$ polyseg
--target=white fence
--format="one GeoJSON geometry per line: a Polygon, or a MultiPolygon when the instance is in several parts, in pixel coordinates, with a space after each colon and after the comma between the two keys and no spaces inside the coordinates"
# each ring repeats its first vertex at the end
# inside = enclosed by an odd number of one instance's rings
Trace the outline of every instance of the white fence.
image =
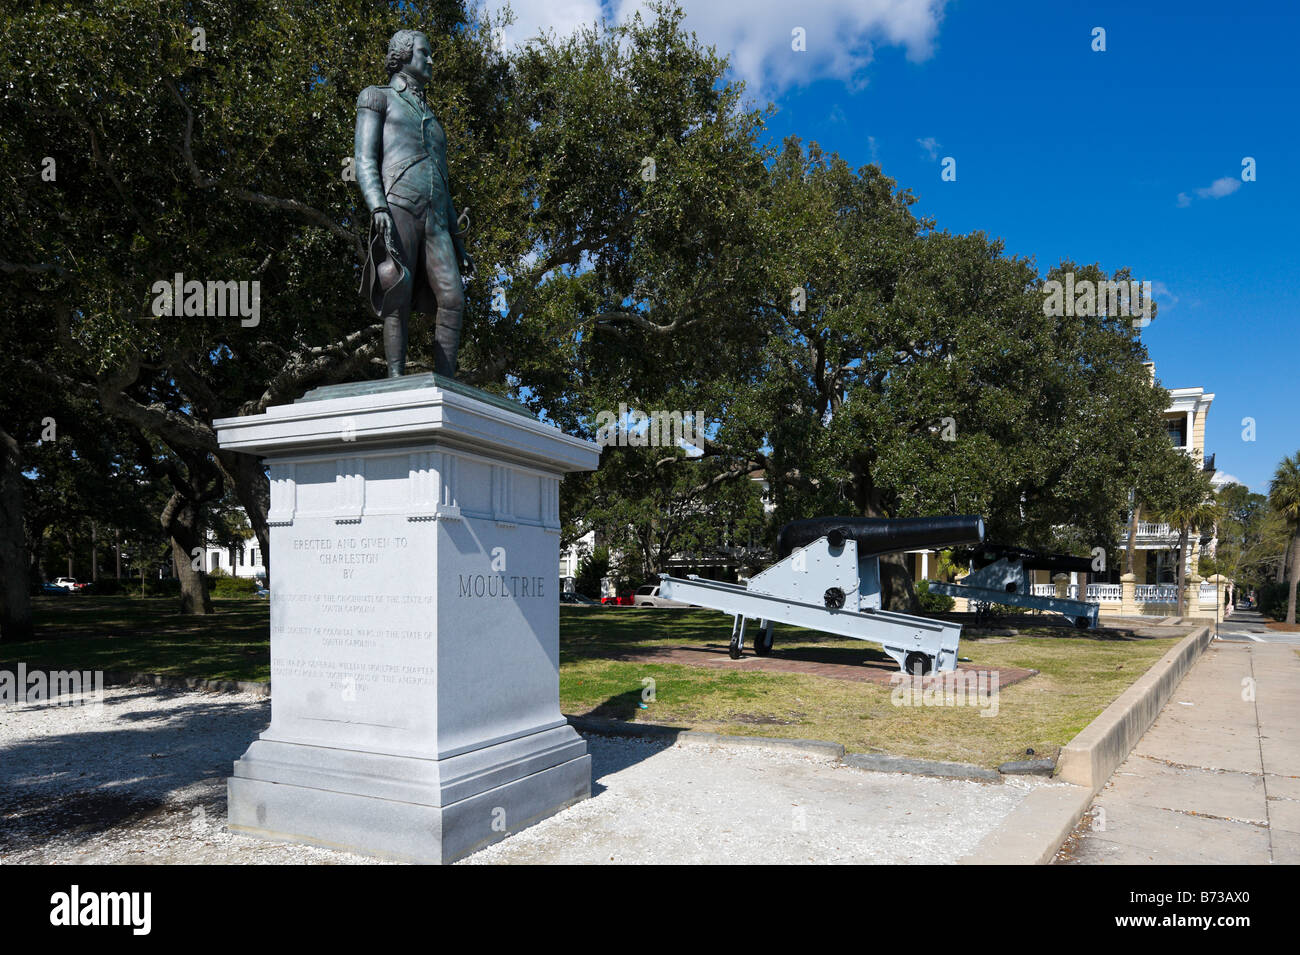
{"type": "MultiPolygon", "coordinates": [[[[1177,585],[1170,583],[1164,584],[1138,584],[1135,588],[1135,602],[1145,604],[1168,604],[1172,605],[1177,603],[1177,585]]],[[[1122,599],[1122,584],[1099,584],[1088,584],[1085,599],[1101,603],[1120,603],[1122,599]]],[[[1199,603],[1212,606],[1216,603],[1217,595],[1214,583],[1202,582],[1199,591],[1199,603]]],[[[1032,584],[1032,594],[1036,596],[1056,596],[1055,584],[1032,584]]],[[[1067,587],[1066,596],[1072,599],[1078,599],[1079,587],[1072,584],[1067,587]]]]}
{"type": "Polygon", "coordinates": [[[1139,603],[1160,603],[1177,604],[1177,584],[1138,584],[1135,588],[1135,600],[1139,603]]]}

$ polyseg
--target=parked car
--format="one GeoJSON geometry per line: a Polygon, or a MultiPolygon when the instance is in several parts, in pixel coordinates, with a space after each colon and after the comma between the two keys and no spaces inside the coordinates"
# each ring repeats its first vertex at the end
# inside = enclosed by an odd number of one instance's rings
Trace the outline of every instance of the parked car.
{"type": "Polygon", "coordinates": [[[54,582],[54,586],[59,587],[68,592],[74,592],[83,589],[86,585],[71,577],[59,577],[54,582]]]}
{"type": "Polygon", "coordinates": [[[623,596],[610,596],[602,598],[601,603],[605,605],[630,606],[634,605],[634,600],[633,595],[629,595],[623,596]]]}
{"type": "Polygon", "coordinates": [[[686,607],[691,606],[684,602],[669,599],[659,596],[660,585],[645,585],[638,589],[633,596],[633,602],[635,606],[655,607],[686,607]]]}
{"type": "Polygon", "coordinates": [[[597,601],[593,600],[575,592],[561,592],[560,599],[561,603],[592,606],[598,605],[597,601]]]}
{"type": "Polygon", "coordinates": [[[71,591],[64,587],[48,582],[44,582],[41,586],[41,593],[49,595],[57,595],[64,596],[68,595],[71,591]]]}

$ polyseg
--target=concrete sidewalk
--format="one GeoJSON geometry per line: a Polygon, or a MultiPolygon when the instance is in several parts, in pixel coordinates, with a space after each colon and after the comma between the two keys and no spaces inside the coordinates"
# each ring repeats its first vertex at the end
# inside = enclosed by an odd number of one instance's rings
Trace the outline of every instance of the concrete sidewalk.
{"type": "Polygon", "coordinates": [[[1055,860],[1059,863],[1106,864],[1259,864],[1300,862],[1300,653],[1285,644],[1214,641],[1196,663],[1126,761],[1116,770],[1055,860]]]}

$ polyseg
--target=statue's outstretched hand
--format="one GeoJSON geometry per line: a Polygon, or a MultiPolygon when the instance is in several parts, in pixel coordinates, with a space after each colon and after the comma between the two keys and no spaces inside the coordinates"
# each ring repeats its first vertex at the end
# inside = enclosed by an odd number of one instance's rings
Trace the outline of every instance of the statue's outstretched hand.
{"type": "Polygon", "coordinates": [[[390,213],[386,210],[379,210],[374,213],[373,218],[373,224],[379,231],[386,245],[391,247],[393,244],[393,221],[390,213]]]}
{"type": "Polygon", "coordinates": [[[462,250],[461,255],[461,274],[467,278],[474,278],[476,274],[476,264],[472,256],[462,250]]]}

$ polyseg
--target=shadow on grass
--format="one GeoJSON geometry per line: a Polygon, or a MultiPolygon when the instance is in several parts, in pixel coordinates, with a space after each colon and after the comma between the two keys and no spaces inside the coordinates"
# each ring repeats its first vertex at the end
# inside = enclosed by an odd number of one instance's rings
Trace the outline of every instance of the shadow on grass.
{"type": "Polygon", "coordinates": [[[1157,635],[1138,632],[1157,625],[1157,620],[1135,627],[1127,624],[1117,625],[1108,624],[1103,616],[1097,629],[1081,629],[1065,618],[1046,614],[1010,614],[985,617],[977,626],[974,614],[950,612],[932,615],[937,619],[963,624],[961,639],[976,641],[1007,636],[1065,638],[1095,641],[1140,641],[1162,638],[1157,635]]]}
{"type": "MultiPolygon", "coordinates": [[[[726,653],[730,642],[732,622],[730,616],[713,611],[670,608],[608,608],[568,613],[561,609],[561,663],[572,663],[588,660],[629,660],[677,649],[698,651],[703,654],[726,653]]],[[[852,665],[895,665],[887,655],[869,642],[853,641],[853,647],[834,646],[852,639],[843,636],[779,625],[775,628],[773,657],[807,662],[852,665]]],[[[746,631],[745,654],[751,656],[758,627],[751,621],[746,631]]]]}

